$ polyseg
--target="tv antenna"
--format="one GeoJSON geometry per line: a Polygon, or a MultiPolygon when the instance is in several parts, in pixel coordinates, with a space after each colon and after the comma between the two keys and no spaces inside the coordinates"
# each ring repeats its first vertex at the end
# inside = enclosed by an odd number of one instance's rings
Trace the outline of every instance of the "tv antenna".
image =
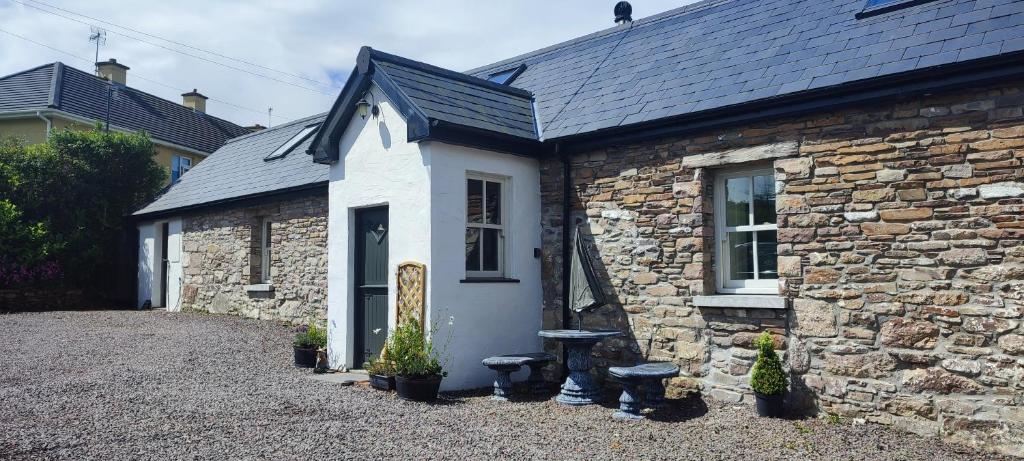
{"type": "MultiPolygon", "coordinates": [[[[95,42],[95,56],[94,63],[99,63],[98,55],[100,46],[105,44],[106,40],[107,30],[94,26],[90,26],[90,30],[91,32],[89,38],[89,42],[95,42]]],[[[96,67],[96,74],[99,74],[98,64],[96,67]]]]}
{"type": "Polygon", "coordinates": [[[272,125],[272,117],[273,109],[272,107],[268,107],[267,111],[268,117],[268,123],[267,127],[270,128],[272,125]]]}

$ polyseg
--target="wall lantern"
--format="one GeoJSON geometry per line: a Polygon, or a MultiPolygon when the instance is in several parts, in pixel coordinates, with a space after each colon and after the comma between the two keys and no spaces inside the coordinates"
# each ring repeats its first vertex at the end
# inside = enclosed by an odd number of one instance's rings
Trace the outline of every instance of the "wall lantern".
{"type": "Polygon", "coordinates": [[[379,108],[376,104],[372,104],[364,98],[359,100],[356,104],[357,112],[362,119],[365,119],[368,114],[372,114],[373,118],[376,119],[379,113],[379,108]]]}

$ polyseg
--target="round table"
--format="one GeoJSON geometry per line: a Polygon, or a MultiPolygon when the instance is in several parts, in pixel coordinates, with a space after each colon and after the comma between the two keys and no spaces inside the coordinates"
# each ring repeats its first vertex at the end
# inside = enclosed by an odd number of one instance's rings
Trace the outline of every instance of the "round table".
{"type": "Polygon", "coordinates": [[[594,346],[603,339],[622,335],[621,331],[609,330],[580,330],[564,329],[562,330],[542,330],[537,334],[541,337],[551,339],[564,343],[567,353],[567,365],[569,373],[555,401],[569,405],[586,405],[599,403],[601,392],[590,373],[592,366],[590,355],[594,346]]]}

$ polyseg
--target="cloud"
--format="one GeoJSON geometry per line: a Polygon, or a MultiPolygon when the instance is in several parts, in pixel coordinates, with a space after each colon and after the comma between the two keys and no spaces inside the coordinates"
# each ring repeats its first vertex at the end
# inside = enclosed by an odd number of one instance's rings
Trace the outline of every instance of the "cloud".
{"type": "MultiPolygon", "coordinates": [[[[108,31],[106,46],[100,48],[99,59],[115,58],[129,67],[128,85],[174,101],[180,101],[180,93],[195,88],[209,97],[208,112],[240,124],[267,123],[266,107],[274,107],[274,124],[328,110],[354,65],[359,48],[364,45],[455,70],[465,70],[570,39],[612,26],[614,1],[576,0],[525,0],[509,2],[458,0],[417,1],[411,0],[352,1],[310,0],[231,2],[205,0],[153,1],[94,0],[87,3],[57,0],[41,0],[46,3],[78,13],[324,83],[324,85],[193,50],[103,24],[108,31]],[[257,77],[125,37],[129,35],[292,83],[287,84],[257,77]]],[[[32,0],[0,0],[0,28],[73,54],[76,58],[0,32],[0,76],[56,60],[90,72],[95,50],[88,40],[92,21],[63,12],[56,13],[75,18],[78,23],[17,2],[32,4],[32,0]]],[[[642,18],[694,1],[633,0],[634,18],[642,18]]]]}

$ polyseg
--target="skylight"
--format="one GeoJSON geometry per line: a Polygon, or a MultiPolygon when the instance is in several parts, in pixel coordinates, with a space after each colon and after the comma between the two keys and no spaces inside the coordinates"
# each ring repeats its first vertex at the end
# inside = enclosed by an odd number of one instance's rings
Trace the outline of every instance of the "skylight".
{"type": "Polygon", "coordinates": [[[863,10],[855,15],[858,19],[881,14],[921,4],[930,2],[935,0],[867,0],[863,10]]]}
{"type": "Polygon", "coordinates": [[[285,157],[297,145],[303,141],[318,129],[319,124],[313,124],[305,127],[293,137],[279,147],[269,155],[264,158],[264,161],[269,161],[285,157]]]}
{"type": "Polygon", "coordinates": [[[508,85],[525,70],[526,66],[524,64],[516,67],[497,72],[489,75],[488,80],[497,84],[508,85]]]}

